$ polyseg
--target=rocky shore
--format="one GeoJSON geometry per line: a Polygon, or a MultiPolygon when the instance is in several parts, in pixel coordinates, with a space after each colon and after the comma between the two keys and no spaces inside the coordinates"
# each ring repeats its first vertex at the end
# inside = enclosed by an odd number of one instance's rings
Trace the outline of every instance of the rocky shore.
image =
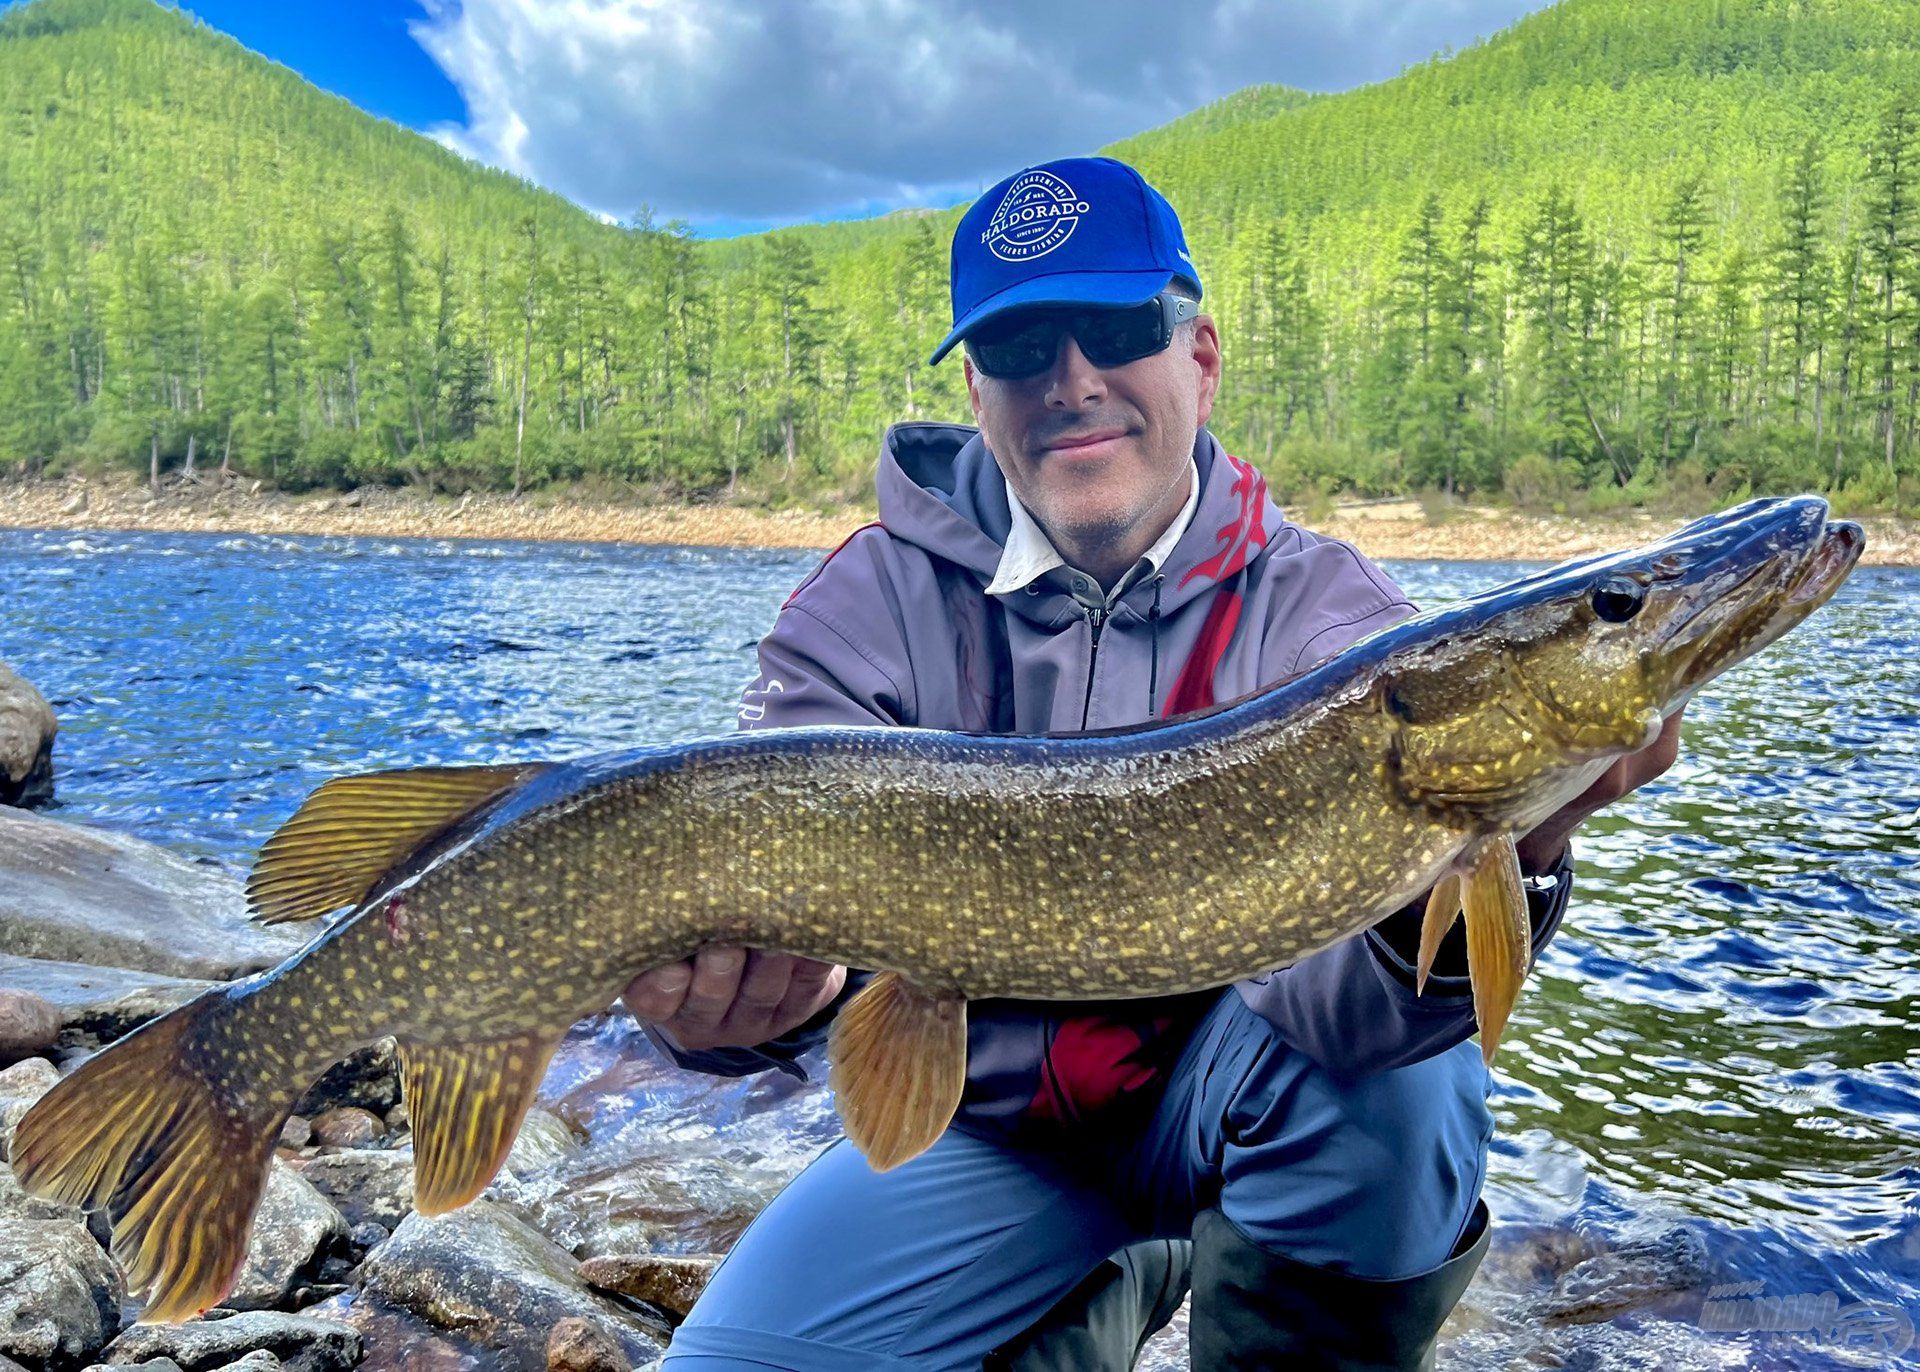
{"type": "MultiPolygon", "coordinates": [[[[516,499],[497,493],[438,499],[383,487],[290,496],[245,480],[171,483],[157,499],[144,484],[116,475],[103,479],[0,483],[0,527],[596,542],[784,548],[829,548],[874,516],[869,508],[767,511],[731,504],[611,504],[536,492],[516,499]]],[[[1310,528],[1352,541],[1372,557],[1386,559],[1557,560],[1643,542],[1682,522],[1678,516],[1631,514],[1601,520],[1544,517],[1491,508],[1464,507],[1435,522],[1412,500],[1337,505],[1328,516],[1303,519],[1310,528]]],[[[1871,518],[1866,563],[1879,565],[1920,566],[1920,521],[1871,518]]]]}

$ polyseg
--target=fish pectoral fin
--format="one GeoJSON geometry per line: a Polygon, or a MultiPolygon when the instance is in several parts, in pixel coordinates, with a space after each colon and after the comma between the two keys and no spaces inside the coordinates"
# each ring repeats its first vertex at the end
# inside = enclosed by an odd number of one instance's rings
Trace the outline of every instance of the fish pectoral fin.
{"type": "Polygon", "coordinates": [[[362,900],[377,880],[410,852],[490,801],[547,768],[547,763],[488,767],[433,767],[376,772],[330,779],[311,794],[295,814],[267,840],[245,885],[253,919],[268,924],[311,918],[362,900]]]}
{"type": "Polygon", "coordinates": [[[1517,852],[1511,835],[1501,835],[1485,842],[1461,880],[1467,940],[1468,962],[1476,1017],[1482,1038],[1483,1058],[1489,1065],[1530,966],[1531,928],[1517,852]]]}
{"type": "Polygon", "coordinates": [[[830,1038],[830,1081],[846,1134],[876,1171],[886,1171],[924,1152],[944,1132],[957,1110],[965,1080],[967,1045],[965,1000],[956,995],[927,992],[894,972],[880,974],[836,1014],[830,1038]]]}
{"type": "Polygon", "coordinates": [[[1430,894],[1423,917],[1416,969],[1415,995],[1422,994],[1441,944],[1461,911],[1462,883],[1458,873],[1450,872],[1437,881],[1430,894]]]}
{"type": "Polygon", "coordinates": [[[504,1163],[562,1034],[543,1031],[534,1034],[472,1043],[435,1045],[403,1040],[398,1043],[403,1089],[415,1150],[415,1209],[430,1216],[456,1209],[481,1194],[504,1163]]]}

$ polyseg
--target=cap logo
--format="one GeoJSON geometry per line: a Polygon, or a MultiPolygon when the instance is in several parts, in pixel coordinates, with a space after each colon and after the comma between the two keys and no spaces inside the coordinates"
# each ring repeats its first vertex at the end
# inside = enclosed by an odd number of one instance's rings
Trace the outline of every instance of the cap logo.
{"type": "Polygon", "coordinates": [[[1018,177],[1008,190],[981,236],[981,241],[996,256],[1007,262],[1022,262],[1047,254],[1066,242],[1090,207],[1063,179],[1044,170],[1032,170],[1018,177]]]}

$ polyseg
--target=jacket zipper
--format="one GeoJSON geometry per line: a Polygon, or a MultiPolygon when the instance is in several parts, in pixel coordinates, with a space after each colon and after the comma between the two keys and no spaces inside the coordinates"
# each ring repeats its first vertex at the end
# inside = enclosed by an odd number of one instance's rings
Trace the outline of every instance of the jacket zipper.
{"type": "Polygon", "coordinates": [[[1101,632],[1108,615],[1108,609],[1087,607],[1087,614],[1091,637],[1089,662],[1083,706],[1082,730],[1087,729],[1090,715],[1090,706],[1101,632]]]}

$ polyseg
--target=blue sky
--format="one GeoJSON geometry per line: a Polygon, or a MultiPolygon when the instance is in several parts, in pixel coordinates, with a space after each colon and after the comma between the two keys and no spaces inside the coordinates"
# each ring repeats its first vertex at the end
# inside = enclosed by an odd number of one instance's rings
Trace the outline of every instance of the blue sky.
{"type": "Polygon", "coordinates": [[[709,236],[963,200],[1024,164],[1085,152],[1168,120],[1250,83],[1275,82],[1328,92],[1383,79],[1443,48],[1461,48],[1545,4],[1540,0],[977,0],[190,0],[183,8],[325,88],[478,160],[519,173],[599,213],[624,220],[645,205],[658,220],[684,219],[709,236]]]}

